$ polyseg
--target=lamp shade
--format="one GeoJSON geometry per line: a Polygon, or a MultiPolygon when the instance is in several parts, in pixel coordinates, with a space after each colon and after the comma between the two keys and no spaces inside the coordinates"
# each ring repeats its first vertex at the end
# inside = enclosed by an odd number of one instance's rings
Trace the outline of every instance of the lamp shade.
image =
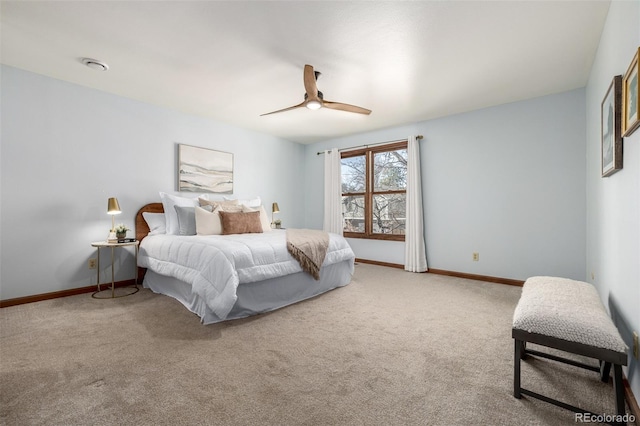
{"type": "Polygon", "coordinates": [[[119,214],[122,212],[121,211],[117,198],[109,198],[108,201],[108,209],[107,213],[111,215],[119,214]]]}
{"type": "Polygon", "coordinates": [[[272,211],[273,213],[277,213],[280,212],[279,208],[278,203],[274,202],[272,205],[272,211]]]}

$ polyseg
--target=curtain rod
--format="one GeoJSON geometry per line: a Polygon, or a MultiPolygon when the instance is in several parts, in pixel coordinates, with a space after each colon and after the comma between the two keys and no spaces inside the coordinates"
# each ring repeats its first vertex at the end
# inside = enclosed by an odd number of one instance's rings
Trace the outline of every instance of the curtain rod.
{"type": "MultiPolygon", "coordinates": [[[[399,140],[394,140],[390,141],[380,142],[372,144],[363,145],[352,147],[340,149],[339,148],[338,152],[354,150],[360,148],[367,148],[371,146],[375,146],[385,144],[390,144],[390,143],[406,141],[408,139],[397,139],[399,140]]],[[[423,135],[418,135],[417,134],[416,139],[423,139],[423,135]]],[[[319,155],[326,153],[323,151],[321,151],[316,153],[319,155]]],[[[328,151],[331,152],[331,150],[328,151]]]]}

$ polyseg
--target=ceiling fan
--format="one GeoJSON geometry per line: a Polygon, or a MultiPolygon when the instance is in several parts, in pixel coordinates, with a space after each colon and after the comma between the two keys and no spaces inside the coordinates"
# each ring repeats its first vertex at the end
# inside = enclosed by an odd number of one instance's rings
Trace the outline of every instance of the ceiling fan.
{"type": "Polygon", "coordinates": [[[311,65],[305,65],[303,79],[306,92],[304,96],[304,101],[297,105],[283,109],[270,112],[260,115],[263,116],[278,113],[306,106],[308,109],[315,110],[325,107],[331,109],[344,111],[369,115],[371,110],[348,104],[324,100],[322,92],[318,91],[316,82],[321,73],[317,71],[315,71],[311,65]]]}

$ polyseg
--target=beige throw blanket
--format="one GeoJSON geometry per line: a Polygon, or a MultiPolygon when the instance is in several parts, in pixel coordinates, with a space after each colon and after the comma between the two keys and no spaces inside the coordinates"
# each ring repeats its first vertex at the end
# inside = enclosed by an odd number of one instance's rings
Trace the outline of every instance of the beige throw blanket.
{"type": "Polygon", "coordinates": [[[306,229],[286,229],[287,248],[289,252],[300,264],[303,270],[307,272],[313,276],[315,280],[319,280],[320,276],[319,272],[321,268],[325,258],[329,243],[329,234],[323,231],[306,229]]]}

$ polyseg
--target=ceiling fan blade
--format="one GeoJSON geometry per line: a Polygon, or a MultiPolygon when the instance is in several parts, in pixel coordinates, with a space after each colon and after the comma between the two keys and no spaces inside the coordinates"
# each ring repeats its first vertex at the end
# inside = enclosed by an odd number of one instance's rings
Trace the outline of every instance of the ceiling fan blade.
{"type": "Polygon", "coordinates": [[[303,80],[305,88],[305,100],[301,103],[297,105],[283,109],[259,115],[264,116],[287,111],[302,107],[306,107],[312,110],[314,110],[324,107],[331,109],[344,111],[368,115],[371,113],[371,110],[353,105],[338,102],[324,101],[322,92],[318,91],[316,80],[321,73],[315,71],[311,65],[306,64],[304,67],[303,80]]]}
{"type": "Polygon", "coordinates": [[[364,108],[348,104],[336,102],[326,101],[326,100],[322,102],[324,107],[331,109],[344,111],[363,114],[369,115],[371,112],[371,110],[364,108]]]}
{"type": "Polygon", "coordinates": [[[294,106],[283,109],[278,110],[263,114],[259,115],[261,116],[264,116],[272,114],[278,113],[295,109],[301,107],[305,106],[306,102],[303,102],[299,104],[294,106]]]}
{"type": "Polygon", "coordinates": [[[304,70],[304,85],[306,92],[307,96],[307,100],[318,100],[318,91],[316,82],[316,78],[313,67],[310,65],[305,65],[304,70]]]}

